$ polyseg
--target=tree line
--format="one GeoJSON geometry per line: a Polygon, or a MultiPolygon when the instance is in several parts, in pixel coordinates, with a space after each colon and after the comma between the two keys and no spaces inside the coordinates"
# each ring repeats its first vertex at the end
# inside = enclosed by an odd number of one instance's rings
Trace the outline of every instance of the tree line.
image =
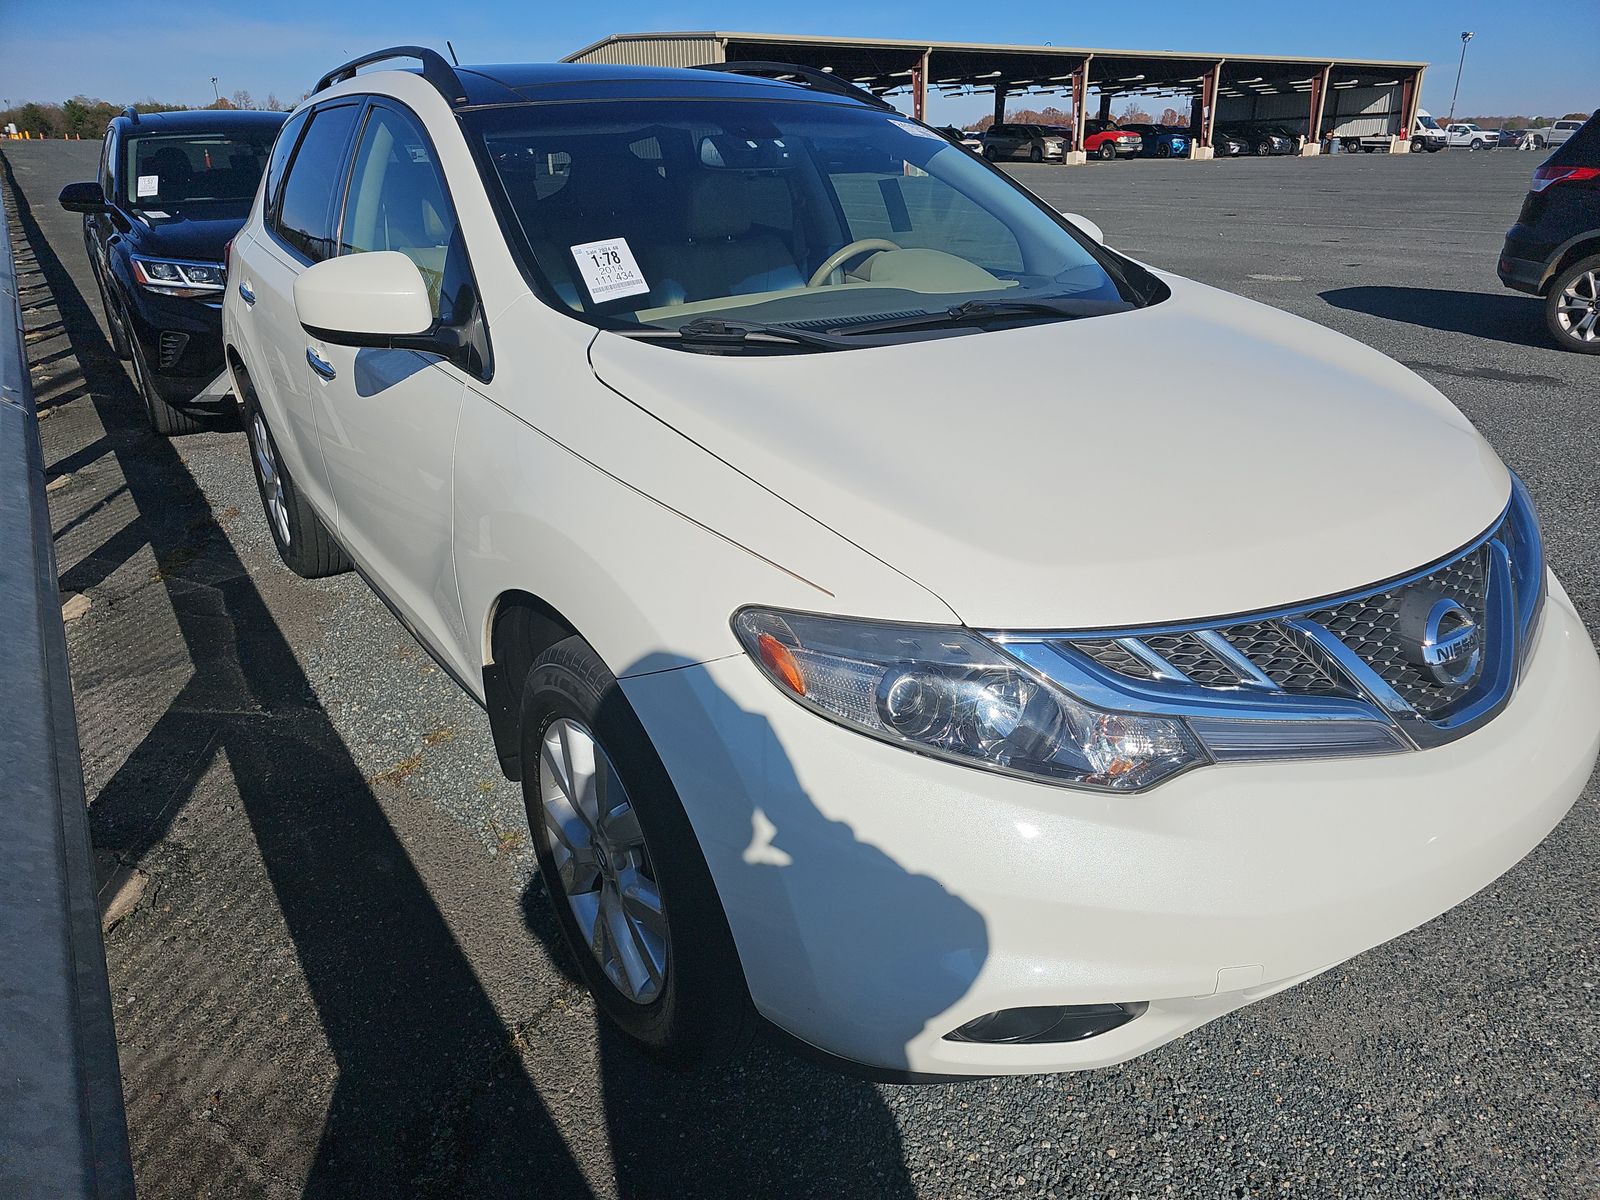
{"type": "MultiPolygon", "coordinates": [[[[129,107],[101,99],[78,95],[59,103],[29,102],[0,111],[0,129],[10,123],[36,137],[99,139],[103,137],[109,122],[129,107]]],[[[248,90],[234,91],[231,97],[218,98],[203,108],[286,111],[305,98],[303,94],[286,103],[271,92],[259,103],[248,90]]],[[[131,105],[139,114],[189,110],[197,106],[161,102],[150,98],[131,105]]]]}

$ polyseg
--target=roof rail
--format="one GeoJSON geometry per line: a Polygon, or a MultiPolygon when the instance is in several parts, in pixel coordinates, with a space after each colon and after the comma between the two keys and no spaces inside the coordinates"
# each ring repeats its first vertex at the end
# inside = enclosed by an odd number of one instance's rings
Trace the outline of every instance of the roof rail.
{"type": "Polygon", "coordinates": [[[786,80],[856,101],[885,111],[900,112],[892,104],[871,92],[833,74],[811,67],[774,61],[751,60],[701,64],[692,69],[744,74],[779,80],[786,80]]]}
{"type": "Polygon", "coordinates": [[[136,124],[140,120],[140,115],[134,106],[130,105],[125,107],[120,115],[129,119],[136,124]]]}
{"type": "Polygon", "coordinates": [[[313,95],[335,84],[354,78],[359,68],[378,62],[398,58],[411,58],[420,60],[422,77],[428,82],[452,105],[466,103],[466,91],[453,67],[437,52],[429,48],[417,46],[397,46],[366,54],[343,64],[321,77],[311,91],[313,95]]]}

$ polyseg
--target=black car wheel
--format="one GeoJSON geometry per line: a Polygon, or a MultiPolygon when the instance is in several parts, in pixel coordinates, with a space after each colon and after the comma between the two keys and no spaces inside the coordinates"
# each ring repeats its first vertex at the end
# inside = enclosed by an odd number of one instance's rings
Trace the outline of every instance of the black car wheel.
{"type": "Polygon", "coordinates": [[[1158,158],[1169,158],[1172,154],[1172,149],[1170,143],[1164,141],[1158,143],[1155,147],[1154,152],[1154,156],[1158,158]]]}
{"type": "Polygon", "coordinates": [[[1101,144],[1096,153],[1101,160],[1108,161],[1114,160],[1116,156],[1116,151],[1114,143],[1110,139],[1101,144]]]}
{"type": "MultiPolygon", "coordinates": [[[[135,383],[145,407],[149,423],[155,432],[165,438],[199,432],[203,427],[200,421],[193,415],[172,405],[160,394],[137,337],[133,336],[129,338],[131,352],[130,356],[135,383]]],[[[121,317],[127,329],[125,312],[121,317]]]]}
{"type": "Polygon", "coordinates": [[[983,157],[990,162],[994,162],[997,157],[995,149],[992,145],[985,144],[981,152],[983,157]]]}
{"type": "Polygon", "coordinates": [[[283,563],[303,578],[320,578],[348,571],[352,563],[300,491],[284,464],[249,377],[242,370],[235,376],[243,403],[243,415],[254,474],[270,534],[283,563]]]}
{"type": "Polygon", "coordinates": [[[1272,144],[1268,141],[1264,140],[1256,144],[1255,153],[1258,156],[1270,156],[1272,152],[1272,144]]]}
{"type": "Polygon", "coordinates": [[[119,307],[112,302],[97,269],[95,275],[112,347],[118,358],[127,361],[132,355],[130,338],[119,307]]]}
{"type": "Polygon", "coordinates": [[[1600,254],[1578,260],[1561,273],[1552,284],[1546,302],[1546,320],[1549,330],[1563,348],[1589,354],[1600,354],[1600,254]]]}
{"type": "Polygon", "coordinates": [[[636,1042],[662,1059],[685,1066],[720,1061],[738,1050],[752,1028],[752,1013],[736,948],[710,872],[675,787],[638,717],[607,667],[581,637],[572,636],[539,654],[522,689],[520,712],[523,793],[541,876],[572,956],[599,1009],[636,1042]]]}
{"type": "Polygon", "coordinates": [[[1029,157],[1030,162],[1037,163],[1043,161],[1043,152],[1039,145],[1035,144],[1030,148],[1029,157]]]}

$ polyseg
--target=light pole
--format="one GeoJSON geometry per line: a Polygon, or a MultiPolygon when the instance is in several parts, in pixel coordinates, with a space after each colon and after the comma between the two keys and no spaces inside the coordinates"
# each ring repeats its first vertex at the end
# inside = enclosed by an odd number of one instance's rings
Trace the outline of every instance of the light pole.
{"type": "Polygon", "coordinates": [[[218,84],[218,77],[214,76],[209,78],[214,90],[214,95],[217,101],[220,101],[220,93],[217,86],[218,84]]]}
{"type": "Polygon", "coordinates": [[[1464,67],[1464,60],[1467,44],[1474,37],[1474,33],[1470,31],[1463,31],[1460,35],[1462,46],[1460,60],[1458,64],[1458,72],[1452,99],[1449,115],[1447,119],[1447,125],[1453,122],[1462,71],[1464,67]]]}

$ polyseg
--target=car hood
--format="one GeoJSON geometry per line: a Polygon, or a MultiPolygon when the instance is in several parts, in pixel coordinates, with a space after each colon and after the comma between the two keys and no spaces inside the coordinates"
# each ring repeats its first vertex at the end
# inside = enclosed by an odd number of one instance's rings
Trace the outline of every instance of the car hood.
{"type": "MultiPolygon", "coordinates": [[[[1127,313],[845,352],[725,357],[676,351],[605,332],[595,337],[590,361],[602,382],[799,509],[931,590],[970,626],[1014,629],[1093,629],[1237,614],[1317,599],[1407,573],[1467,543],[1497,519],[1509,497],[1509,474],[1468,421],[1430,384],[1364,345],[1284,312],[1166,275],[1173,294],[1164,302],[1127,313]]],[[[782,546],[760,548],[781,563],[782,546]]]]}
{"type": "Polygon", "coordinates": [[[160,210],[142,210],[132,214],[137,252],[148,255],[202,261],[221,261],[224,246],[241,228],[249,212],[250,201],[233,204],[222,204],[160,210]]]}

